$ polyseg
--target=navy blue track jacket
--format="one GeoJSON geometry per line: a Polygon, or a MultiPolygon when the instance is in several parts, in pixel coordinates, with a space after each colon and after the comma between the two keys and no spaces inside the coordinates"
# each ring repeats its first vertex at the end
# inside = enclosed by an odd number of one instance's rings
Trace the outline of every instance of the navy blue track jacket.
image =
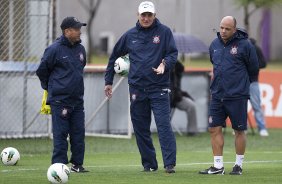
{"type": "Polygon", "coordinates": [[[114,69],[114,63],[117,58],[124,55],[129,54],[130,68],[128,77],[128,81],[129,85],[134,86],[139,88],[162,87],[169,87],[169,72],[174,66],[177,60],[178,53],[172,33],[170,29],[164,25],[160,23],[158,19],[156,18],[153,24],[149,28],[145,29],[137,22],[135,27],[126,32],[117,42],[110,57],[105,76],[105,85],[112,85],[115,72],[114,69]],[[161,62],[163,58],[165,61],[165,71],[163,75],[158,75],[153,71],[152,67],[157,68],[161,62]]]}
{"type": "Polygon", "coordinates": [[[36,72],[36,73],[40,80],[42,88],[48,91],[47,104],[52,104],[56,103],[64,105],[75,105],[83,103],[84,88],[83,75],[83,70],[86,64],[86,55],[85,48],[78,42],[72,45],[66,37],[62,35],[61,37],[56,40],[53,44],[46,48],[40,64],[36,72]]]}
{"type": "Polygon", "coordinates": [[[223,100],[234,99],[238,99],[249,98],[249,87],[250,83],[254,77],[258,74],[259,65],[258,60],[255,49],[248,39],[248,34],[241,30],[237,30],[231,39],[225,44],[222,40],[219,33],[217,33],[217,38],[211,44],[209,50],[210,56],[210,60],[213,65],[213,77],[210,89],[213,98],[223,100]]]}

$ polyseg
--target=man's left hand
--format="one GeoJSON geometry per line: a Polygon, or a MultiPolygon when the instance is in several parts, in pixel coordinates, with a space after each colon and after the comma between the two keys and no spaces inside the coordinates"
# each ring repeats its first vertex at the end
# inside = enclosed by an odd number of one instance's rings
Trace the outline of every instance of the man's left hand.
{"type": "Polygon", "coordinates": [[[164,73],[165,69],[165,63],[164,59],[163,59],[159,66],[157,67],[159,68],[153,68],[155,67],[151,68],[155,71],[153,72],[156,72],[157,75],[162,74],[164,73]]]}

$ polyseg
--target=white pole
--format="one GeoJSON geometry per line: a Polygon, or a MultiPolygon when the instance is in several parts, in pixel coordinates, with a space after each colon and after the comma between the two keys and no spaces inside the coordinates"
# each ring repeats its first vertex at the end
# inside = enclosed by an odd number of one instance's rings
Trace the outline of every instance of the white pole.
{"type": "Polygon", "coordinates": [[[128,138],[131,138],[132,136],[132,125],[130,111],[130,100],[129,99],[131,98],[128,98],[128,138]]]}
{"type": "MultiPolygon", "coordinates": [[[[92,114],[89,119],[85,124],[86,126],[84,127],[88,127],[88,126],[95,117],[100,110],[101,110],[104,105],[109,99],[110,98],[106,97],[104,99],[97,108],[92,114]]],[[[124,77],[121,77],[117,83],[114,87],[112,91],[113,94],[114,92],[124,79],[124,77]]]]}
{"type": "Polygon", "coordinates": [[[52,126],[51,115],[47,115],[47,122],[48,136],[50,139],[53,139],[52,128],[52,126]]]}

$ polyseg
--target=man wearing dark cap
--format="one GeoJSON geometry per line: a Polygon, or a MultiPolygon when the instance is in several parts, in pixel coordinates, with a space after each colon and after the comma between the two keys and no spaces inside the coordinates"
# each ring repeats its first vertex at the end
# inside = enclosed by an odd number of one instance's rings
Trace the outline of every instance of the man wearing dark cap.
{"type": "Polygon", "coordinates": [[[40,80],[42,88],[48,92],[47,104],[50,104],[52,116],[53,147],[52,163],[63,163],[65,164],[72,163],[71,172],[87,172],[83,166],[85,147],[85,122],[84,103],[83,99],[84,93],[83,70],[86,64],[86,55],[85,48],[80,43],[81,27],[86,25],[85,23],[81,23],[74,17],[67,17],[61,22],[62,35],[53,44],[46,48],[36,73],[40,80]],[[67,150],[68,152],[68,135],[70,142],[71,157],[68,161],[67,150]]]}

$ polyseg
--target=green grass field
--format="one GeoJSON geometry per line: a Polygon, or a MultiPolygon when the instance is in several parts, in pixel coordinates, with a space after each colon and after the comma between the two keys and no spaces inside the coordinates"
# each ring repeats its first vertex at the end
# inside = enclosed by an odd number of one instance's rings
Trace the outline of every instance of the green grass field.
{"type": "MultiPolygon", "coordinates": [[[[269,130],[271,136],[263,138],[258,135],[248,135],[248,142],[242,176],[231,176],[228,174],[231,170],[235,159],[234,146],[234,138],[229,127],[225,135],[224,161],[227,174],[223,175],[199,175],[198,171],[211,166],[213,161],[208,133],[203,133],[195,137],[180,136],[176,135],[177,143],[177,159],[176,174],[168,174],[164,173],[157,135],[153,135],[155,145],[158,157],[159,167],[159,171],[149,173],[139,172],[143,169],[140,163],[140,157],[136,145],[134,135],[132,139],[115,139],[107,138],[87,137],[86,142],[85,167],[91,172],[87,173],[72,173],[68,183],[73,184],[137,184],[151,183],[158,184],[164,183],[179,184],[205,184],[209,183],[214,184],[224,183],[233,184],[255,184],[266,183],[273,184],[282,182],[282,129],[269,130]]],[[[0,140],[0,149],[10,146],[17,148],[22,156],[17,166],[5,166],[0,163],[0,184],[40,184],[49,183],[46,176],[47,170],[50,164],[51,153],[52,149],[52,140],[45,138],[37,138],[33,139],[18,139],[0,140]]]]}

